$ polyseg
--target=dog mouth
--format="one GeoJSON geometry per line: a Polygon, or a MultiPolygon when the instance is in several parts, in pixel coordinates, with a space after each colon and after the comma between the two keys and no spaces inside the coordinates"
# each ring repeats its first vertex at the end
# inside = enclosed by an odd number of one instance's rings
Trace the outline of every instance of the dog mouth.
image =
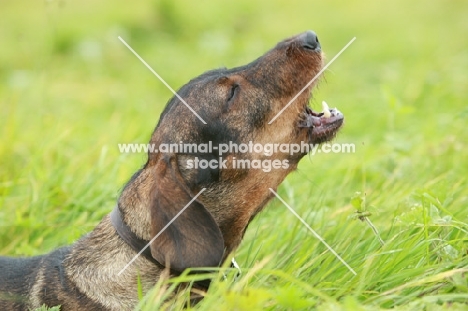
{"type": "Polygon", "coordinates": [[[313,111],[310,107],[306,106],[304,111],[301,113],[299,125],[300,128],[307,128],[308,131],[309,143],[319,144],[333,139],[344,122],[344,115],[336,108],[330,109],[324,100],[322,103],[322,112],[317,113],[313,111]]]}

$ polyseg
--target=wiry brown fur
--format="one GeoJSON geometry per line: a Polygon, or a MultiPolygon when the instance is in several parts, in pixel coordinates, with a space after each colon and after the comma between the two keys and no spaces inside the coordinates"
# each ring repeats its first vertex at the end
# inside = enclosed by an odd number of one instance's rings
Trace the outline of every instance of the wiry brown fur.
{"type": "MultiPolygon", "coordinates": [[[[278,152],[270,156],[255,153],[235,154],[231,153],[222,155],[227,161],[227,169],[189,169],[186,164],[197,156],[201,159],[217,159],[220,154],[149,153],[145,166],[134,175],[125,187],[118,201],[124,223],[141,239],[150,240],[202,189],[207,189],[151,245],[151,255],[162,265],[169,265],[176,273],[191,267],[217,267],[239,246],[248,224],[272,197],[269,187],[275,189],[295,167],[304,154],[290,155],[278,152]],[[273,169],[267,173],[260,169],[232,169],[233,159],[288,160],[289,168],[273,169]]],[[[222,69],[210,71],[194,79],[180,89],[178,93],[208,124],[203,123],[175,97],[168,103],[149,142],[156,145],[182,142],[197,144],[212,141],[214,145],[231,141],[239,144],[251,141],[262,144],[279,143],[322,142],[332,138],[338,127],[328,130],[319,138],[311,134],[312,129],[298,127],[310,97],[311,86],[271,125],[266,124],[322,69],[322,57],[320,48],[313,33],[307,32],[281,42],[263,56],[248,65],[228,70],[222,69]]],[[[49,306],[61,305],[63,310],[132,310],[138,302],[137,283],[138,277],[145,293],[155,284],[162,272],[162,268],[141,255],[119,276],[119,271],[137,254],[117,233],[107,215],[94,230],[71,246],[59,249],[48,255],[26,259],[0,258],[0,310],[25,310],[45,304],[49,306]]]]}

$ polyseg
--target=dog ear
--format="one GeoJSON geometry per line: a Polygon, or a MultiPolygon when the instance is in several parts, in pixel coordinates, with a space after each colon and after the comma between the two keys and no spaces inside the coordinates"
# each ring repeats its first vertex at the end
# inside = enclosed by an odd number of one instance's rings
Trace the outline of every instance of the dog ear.
{"type": "Polygon", "coordinates": [[[150,214],[151,214],[151,233],[153,237],[160,234],[150,245],[152,256],[160,263],[167,266],[176,271],[181,271],[190,267],[215,267],[220,265],[224,252],[224,241],[221,231],[210,212],[199,202],[195,201],[187,205],[193,198],[180,173],[175,156],[168,158],[161,156],[155,166],[155,184],[152,194],[150,214]],[[167,224],[186,206],[187,208],[166,228],[167,224]]]}

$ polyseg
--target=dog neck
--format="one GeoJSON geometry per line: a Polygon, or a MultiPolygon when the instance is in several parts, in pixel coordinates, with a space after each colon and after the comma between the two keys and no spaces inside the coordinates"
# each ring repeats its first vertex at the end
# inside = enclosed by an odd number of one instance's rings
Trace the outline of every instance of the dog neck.
{"type": "MultiPolygon", "coordinates": [[[[152,257],[150,248],[149,247],[150,241],[145,240],[138,237],[123,220],[120,210],[119,206],[117,205],[110,214],[111,223],[122,240],[130,246],[137,254],[142,255],[147,259],[152,262],[156,265],[161,268],[165,268],[164,266],[152,257]]],[[[202,280],[195,282],[200,286],[206,290],[210,284],[210,280],[202,280]]],[[[237,276],[241,275],[241,271],[237,263],[233,257],[231,263],[231,268],[237,269],[237,276]]],[[[175,272],[171,270],[172,274],[175,272]]]]}
{"type": "Polygon", "coordinates": [[[133,249],[140,255],[142,255],[162,269],[164,266],[153,258],[149,246],[150,241],[139,238],[123,220],[120,210],[119,206],[117,205],[110,214],[110,218],[111,222],[117,233],[122,239],[124,241],[133,249]]]}

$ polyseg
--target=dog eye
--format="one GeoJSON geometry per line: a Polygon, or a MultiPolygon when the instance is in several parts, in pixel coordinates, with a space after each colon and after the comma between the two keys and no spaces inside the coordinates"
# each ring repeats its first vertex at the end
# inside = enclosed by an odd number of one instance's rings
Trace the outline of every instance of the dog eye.
{"type": "Polygon", "coordinates": [[[230,103],[233,99],[237,93],[239,88],[239,85],[238,84],[234,84],[234,86],[233,84],[230,90],[230,93],[228,97],[227,102],[230,103]]]}

